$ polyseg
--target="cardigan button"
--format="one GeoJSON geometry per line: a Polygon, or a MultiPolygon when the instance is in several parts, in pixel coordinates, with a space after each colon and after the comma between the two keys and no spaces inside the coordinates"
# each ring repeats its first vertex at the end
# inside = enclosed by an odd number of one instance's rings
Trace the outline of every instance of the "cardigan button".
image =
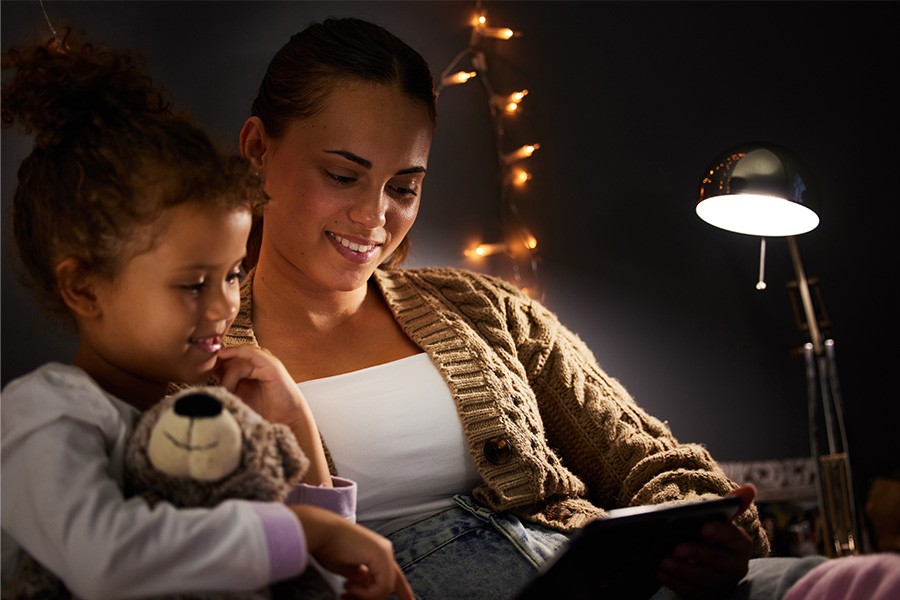
{"type": "Polygon", "coordinates": [[[551,520],[565,520],[573,515],[573,510],[559,504],[553,504],[546,507],[544,511],[544,515],[551,520]]]}
{"type": "Polygon", "coordinates": [[[495,437],[488,440],[484,443],[483,450],[485,458],[492,464],[497,465],[501,465],[510,461],[512,457],[512,446],[507,438],[499,437],[495,437]]]}

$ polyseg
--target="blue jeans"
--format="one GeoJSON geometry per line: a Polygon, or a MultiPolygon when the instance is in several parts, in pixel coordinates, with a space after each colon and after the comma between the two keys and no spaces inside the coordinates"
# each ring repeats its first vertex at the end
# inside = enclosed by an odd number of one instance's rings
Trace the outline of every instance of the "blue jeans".
{"type": "Polygon", "coordinates": [[[458,495],[454,499],[458,505],[388,535],[393,544],[397,560],[419,600],[501,600],[509,598],[568,540],[566,535],[532,523],[524,523],[511,514],[494,512],[475,503],[470,496],[458,495]]]}
{"type": "MultiPolygon", "coordinates": [[[[568,539],[566,535],[534,523],[524,522],[509,513],[497,513],[477,504],[469,495],[455,496],[456,506],[408,526],[389,535],[394,547],[396,559],[403,570],[418,600],[510,600],[537,571],[543,563],[561,549],[568,539]]],[[[789,558],[767,558],[751,560],[748,575],[734,591],[722,600],[778,600],[793,583],[825,557],[808,557],[803,559],[789,558]]],[[[675,594],[666,588],[662,588],[652,596],[652,600],[675,600],[675,594]]]]}

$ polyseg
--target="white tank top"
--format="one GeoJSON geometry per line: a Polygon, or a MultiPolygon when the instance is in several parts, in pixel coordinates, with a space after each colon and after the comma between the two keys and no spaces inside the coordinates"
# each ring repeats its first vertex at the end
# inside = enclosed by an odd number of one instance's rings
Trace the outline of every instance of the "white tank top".
{"type": "Polygon", "coordinates": [[[425,352],[406,358],[353,372],[299,383],[299,387],[310,406],[339,474],[358,483],[357,521],[383,535],[453,505],[452,495],[469,492],[482,481],[474,467],[451,393],[440,372],[425,352]]]}

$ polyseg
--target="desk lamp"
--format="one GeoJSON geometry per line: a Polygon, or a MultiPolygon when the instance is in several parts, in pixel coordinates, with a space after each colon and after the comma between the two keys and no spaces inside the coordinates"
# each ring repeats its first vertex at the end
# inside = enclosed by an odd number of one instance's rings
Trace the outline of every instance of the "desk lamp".
{"type": "Polygon", "coordinates": [[[730,149],[712,162],[702,180],[695,212],[701,219],[720,228],[737,233],[760,236],[761,244],[758,289],[764,289],[765,237],[785,237],[790,251],[803,315],[802,325],[810,339],[803,347],[808,393],[809,440],[817,478],[817,491],[825,553],[830,556],[857,555],[860,541],[842,403],[836,370],[833,340],[823,338],[795,237],[814,229],[818,224],[819,199],[809,169],[794,153],[776,144],[764,143],[748,143],[730,149]]]}

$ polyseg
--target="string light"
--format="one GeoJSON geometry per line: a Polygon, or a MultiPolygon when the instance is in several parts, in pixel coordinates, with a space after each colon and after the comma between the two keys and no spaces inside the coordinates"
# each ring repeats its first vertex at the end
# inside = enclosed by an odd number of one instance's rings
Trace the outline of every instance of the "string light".
{"type": "Polygon", "coordinates": [[[524,145],[514,151],[504,155],[503,159],[504,163],[508,165],[523,160],[532,156],[532,154],[541,146],[538,144],[532,144],[528,145],[524,145]]]}
{"type": "Polygon", "coordinates": [[[459,71],[451,75],[444,77],[441,82],[443,86],[463,84],[478,74],[474,71],[459,71]]]}
{"type": "Polygon", "coordinates": [[[528,93],[528,90],[521,90],[505,96],[503,95],[495,95],[492,99],[496,108],[502,110],[508,114],[513,114],[517,112],[520,104],[524,98],[528,93]]]}
{"type": "Polygon", "coordinates": [[[537,260],[535,253],[539,241],[524,224],[510,187],[520,190],[532,179],[532,174],[517,164],[530,158],[541,145],[537,143],[528,144],[509,151],[505,150],[505,120],[519,113],[522,102],[529,93],[528,88],[506,93],[496,93],[488,76],[488,60],[483,42],[486,38],[492,43],[503,43],[512,39],[522,37],[521,33],[507,27],[488,26],[487,12],[481,9],[481,1],[477,0],[474,14],[470,23],[472,28],[468,47],[459,52],[441,74],[436,91],[439,95],[445,87],[466,83],[473,80],[480,82],[485,92],[495,135],[497,158],[497,165],[501,172],[499,196],[500,204],[500,230],[504,232],[505,239],[501,241],[477,241],[466,248],[462,254],[469,259],[478,261],[495,256],[506,256],[511,263],[514,279],[521,289],[530,295],[537,293],[538,287],[536,282],[537,260]],[[523,273],[519,263],[525,261],[531,274],[530,282],[523,279],[523,273]],[[467,69],[460,65],[466,58],[472,68],[467,69]]]}
{"type": "Polygon", "coordinates": [[[502,253],[508,253],[509,249],[506,243],[480,243],[464,251],[464,254],[470,258],[480,258],[502,253]]]}
{"type": "Polygon", "coordinates": [[[521,35],[511,29],[506,28],[481,27],[479,30],[479,36],[507,40],[521,35]]]}
{"type": "Polygon", "coordinates": [[[520,167],[516,167],[510,170],[510,175],[509,179],[512,184],[519,187],[524,186],[526,182],[532,178],[532,174],[520,167]]]}

